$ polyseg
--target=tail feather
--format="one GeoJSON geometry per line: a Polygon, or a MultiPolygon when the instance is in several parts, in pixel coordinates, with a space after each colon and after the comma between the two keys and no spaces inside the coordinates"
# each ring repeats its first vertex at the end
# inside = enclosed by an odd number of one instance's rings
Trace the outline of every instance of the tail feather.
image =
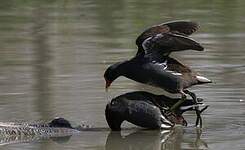
{"type": "Polygon", "coordinates": [[[197,75],[199,76],[196,76],[197,80],[198,80],[199,84],[210,83],[211,83],[213,82],[205,77],[201,76],[197,75]]]}

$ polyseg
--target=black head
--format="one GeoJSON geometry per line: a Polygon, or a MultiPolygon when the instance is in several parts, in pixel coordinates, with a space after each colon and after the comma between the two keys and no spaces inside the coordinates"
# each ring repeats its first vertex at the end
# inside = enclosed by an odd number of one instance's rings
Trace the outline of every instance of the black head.
{"type": "Polygon", "coordinates": [[[54,119],[49,123],[49,127],[61,127],[68,128],[72,128],[71,124],[70,123],[70,122],[63,118],[56,118],[54,119]]]}
{"type": "Polygon", "coordinates": [[[112,100],[111,102],[107,104],[105,112],[106,120],[108,124],[111,129],[111,130],[116,131],[120,131],[121,129],[121,127],[120,127],[122,123],[125,119],[124,120],[124,115],[127,108],[122,104],[122,102],[116,100],[112,100]]]}
{"type": "Polygon", "coordinates": [[[123,62],[119,62],[117,63],[116,63],[112,65],[108,68],[107,69],[104,74],[104,78],[106,82],[106,89],[110,86],[112,82],[120,76],[122,75],[121,69],[120,65],[121,66],[122,63],[123,65],[123,62]]]}

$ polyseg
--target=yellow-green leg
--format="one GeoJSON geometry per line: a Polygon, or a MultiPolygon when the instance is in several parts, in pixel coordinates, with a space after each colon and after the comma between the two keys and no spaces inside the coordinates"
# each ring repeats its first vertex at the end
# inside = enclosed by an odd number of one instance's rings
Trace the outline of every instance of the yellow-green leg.
{"type": "Polygon", "coordinates": [[[185,93],[183,91],[179,92],[181,93],[181,100],[180,100],[176,103],[170,108],[170,111],[173,111],[178,107],[185,101],[187,97],[185,93]]]}
{"type": "Polygon", "coordinates": [[[201,114],[198,104],[196,95],[192,92],[191,92],[188,90],[184,90],[184,94],[185,93],[191,96],[193,100],[195,103],[196,104],[198,105],[194,108],[194,109],[196,113],[197,117],[196,120],[196,124],[195,124],[197,127],[200,122],[200,128],[202,128],[202,121],[201,114]]]}

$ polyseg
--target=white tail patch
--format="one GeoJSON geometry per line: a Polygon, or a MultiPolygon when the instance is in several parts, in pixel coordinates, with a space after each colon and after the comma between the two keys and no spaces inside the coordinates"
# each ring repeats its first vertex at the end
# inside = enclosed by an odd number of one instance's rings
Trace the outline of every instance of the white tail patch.
{"type": "Polygon", "coordinates": [[[208,83],[212,82],[212,81],[202,76],[196,76],[197,80],[202,83],[208,83]]]}

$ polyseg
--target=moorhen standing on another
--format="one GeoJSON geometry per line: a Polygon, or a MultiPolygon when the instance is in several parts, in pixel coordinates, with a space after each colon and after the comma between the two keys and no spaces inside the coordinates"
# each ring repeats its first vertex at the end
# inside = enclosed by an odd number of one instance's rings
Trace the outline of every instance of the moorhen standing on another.
{"type": "MultiPolygon", "coordinates": [[[[187,37],[198,29],[198,25],[196,23],[185,21],[177,21],[154,26],[150,28],[145,31],[137,38],[136,43],[138,46],[138,51],[135,57],[127,61],[119,62],[110,66],[105,72],[104,77],[106,81],[106,90],[114,80],[120,76],[124,76],[135,81],[162,88],[168,92],[173,93],[180,93],[183,99],[172,106],[171,111],[180,105],[186,98],[186,94],[190,95],[196,102],[196,97],[194,93],[191,92],[185,89],[193,85],[199,84],[210,83],[211,81],[204,77],[199,75],[193,71],[188,67],[184,65],[175,59],[168,56],[172,51],[179,51],[191,49],[200,51],[204,49],[200,44],[193,40],[187,37]]],[[[198,116],[198,110],[197,113],[198,116]]]]}
{"type": "MultiPolygon", "coordinates": [[[[120,76],[124,76],[128,78],[138,82],[143,83],[157,87],[159,87],[170,93],[180,93],[183,98],[170,108],[170,111],[172,111],[178,107],[186,98],[188,93],[193,99],[196,103],[196,95],[188,90],[186,89],[189,87],[200,84],[211,83],[209,79],[199,75],[188,67],[184,65],[175,59],[170,57],[162,56],[165,59],[162,59],[151,61],[151,59],[139,57],[135,57],[128,61],[117,63],[109,67],[106,71],[104,75],[105,79],[107,83],[107,88],[109,87],[110,83],[120,76]]],[[[198,109],[197,112],[197,118],[196,125],[198,125],[200,119],[200,127],[201,125],[201,119],[198,109]]]]}

